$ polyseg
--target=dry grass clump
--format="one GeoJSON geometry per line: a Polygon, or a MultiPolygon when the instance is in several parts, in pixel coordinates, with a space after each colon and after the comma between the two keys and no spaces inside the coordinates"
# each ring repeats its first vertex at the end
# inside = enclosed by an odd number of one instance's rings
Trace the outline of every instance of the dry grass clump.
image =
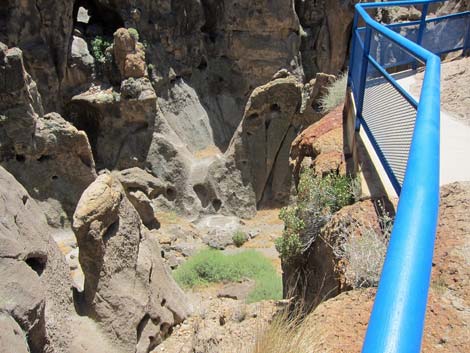
{"type": "Polygon", "coordinates": [[[327,113],[337,107],[344,102],[346,94],[346,89],[348,76],[347,72],[338,77],[327,89],[328,93],[320,98],[320,103],[323,113],[327,113]]]}

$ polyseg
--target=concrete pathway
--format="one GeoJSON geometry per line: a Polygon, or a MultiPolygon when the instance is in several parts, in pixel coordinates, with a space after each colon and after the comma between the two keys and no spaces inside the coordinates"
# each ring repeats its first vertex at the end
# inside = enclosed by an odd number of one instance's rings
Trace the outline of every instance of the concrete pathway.
{"type": "MultiPolygon", "coordinates": [[[[441,110],[440,140],[440,186],[457,181],[470,181],[470,126],[456,119],[452,116],[452,112],[446,112],[441,110]]],[[[405,77],[399,78],[397,82],[419,102],[419,99],[411,88],[416,85],[420,84],[416,78],[416,75],[408,75],[405,77]]]]}

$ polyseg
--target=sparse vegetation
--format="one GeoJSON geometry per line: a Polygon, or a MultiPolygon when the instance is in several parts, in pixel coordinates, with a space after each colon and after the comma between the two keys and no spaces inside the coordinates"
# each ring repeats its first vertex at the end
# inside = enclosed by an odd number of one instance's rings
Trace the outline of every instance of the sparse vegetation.
{"type": "Polygon", "coordinates": [[[276,247],[283,261],[290,262],[294,260],[310,247],[317,237],[322,226],[331,218],[332,214],[344,206],[350,204],[354,201],[354,188],[355,182],[349,177],[335,174],[331,174],[324,176],[316,176],[311,169],[307,169],[302,172],[299,183],[297,200],[295,205],[282,209],[280,213],[280,218],[285,222],[285,228],[282,237],[276,240],[276,247]]]}
{"type": "Polygon", "coordinates": [[[238,230],[236,231],[235,231],[232,237],[233,243],[234,241],[235,246],[240,247],[248,240],[248,236],[243,231],[239,230],[238,230]]]}
{"type": "Polygon", "coordinates": [[[247,302],[253,302],[270,299],[282,299],[282,282],[274,267],[269,260],[260,253],[252,250],[248,250],[234,255],[226,255],[217,250],[208,249],[200,252],[176,269],[173,273],[175,280],[182,286],[186,288],[197,286],[203,286],[211,283],[230,282],[235,282],[247,278],[255,279],[256,284],[254,289],[248,298],[247,302]]]}
{"type": "Polygon", "coordinates": [[[140,41],[139,40],[139,35],[138,31],[134,28],[128,28],[128,30],[129,34],[133,37],[136,42],[140,41]]]}
{"type": "Polygon", "coordinates": [[[345,96],[346,95],[347,77],[348,77],[347,72],[338,77],[327,89],[327,94],[320,98],[320,103],[323,113],[326,113],[337,107],[339,105],[344,102],[345,96]]]}
{"type": "Polygon", "coordinates": [[[376,229],[370,225],[364,225],[355,220],[351,219],[345,220],[348,226],[341,227],[340,237],[333,249],[336,256],[345,260],[347,264],[345,273],[345,277],[348,283],[351,283],[354,288],[377,286],[380,278],[381,271],[385,257],[389,239],[393,225],[393,220],[385,210],[383,206],[379,203],[379,217],[380,229],[376,229]],[[355,234],[350,234],[353,229],[355,234]]]}
{"type": "Polygon", "coordinates": [[[113,44],[112,43],[112,42],[101,36],[96,36],[91,42],[91,49],[93,57],[99,62],[102,63],[106,62],[107,58],[106,53],[106,49],[113,44]]]}

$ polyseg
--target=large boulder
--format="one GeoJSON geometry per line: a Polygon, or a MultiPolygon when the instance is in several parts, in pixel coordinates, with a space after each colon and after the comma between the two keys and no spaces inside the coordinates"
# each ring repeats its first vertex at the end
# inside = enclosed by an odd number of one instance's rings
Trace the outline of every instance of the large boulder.
{"type": "Polygon", "coordinates": [[[84,192],[75,211],[73,226],[80,250],[79,259],[85,275],[85,283],[83,297],[84,312],[100,323],[110,339],[126,351],[145,352],[159,344],[170,332],[171,327],[180,322],[188,315],[190,309],[183,293],[176,284],[163,264],[158,240],[143,227],[138,214],[126,196],[125,191],[117,177],[110,174],[102,174],[84,192]]]}
{"type": "Polygon", "coordinates": [[[132,32],[124,28],[119,28],[114,34],[113,50],[116,63],[123,79],[132,78],[140,78],[147,75],[147,68],[145,62],[145,52],[142,44],[138,42],[136,29],[132,32]]]}

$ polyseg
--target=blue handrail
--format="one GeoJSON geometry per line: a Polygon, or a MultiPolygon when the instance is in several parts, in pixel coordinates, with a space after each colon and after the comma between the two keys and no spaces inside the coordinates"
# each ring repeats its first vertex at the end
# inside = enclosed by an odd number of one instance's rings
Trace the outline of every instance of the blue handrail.
{"type": "MultiPolygon", "coordinates": [[[[417,109],[417,114],[403,184],[399,186],[386,162],[381,160],[400,196],[397,212],[378,289],[363,346],[362,353],[416,353],[420,351],[431,271],[434,243],[437,224],[439,200],[440,64],[440,58],[419,45],[423,38],[423,27],[429,22],[424,15],[416,24],[420,25],[417,43],[412,42],[384,25],[380,24],[371,18],[365,9],[381,7],[422,5],[425,13],[430,3],[442,2],[442,0],[429,1],[400,1],[357,4],[353,26],[349,83],[356,101],[358,122],[370,133],[362,117],[364,94],[369,62],[389,81],[397,91],[416,107],[416,101],[394,81],[393,77],[387,73],[369,53],[371,32],[375,31],[389,40],[413,57],[426,65],[426,69],[421,93],[417,109]],[[362,62],[355,54],[355,40],[361,40],[362,62]],[[360,69],[359,82],[353,82],[352,76],[354,71],[360,69]],[[365,23],[365,27],[358,28],[359,18],[365,23]],[[365,30],[363,43],[359,32],[365,30]]],[[[470,40],[470,34],[466,39],[464,47],[470,40]]]]}

